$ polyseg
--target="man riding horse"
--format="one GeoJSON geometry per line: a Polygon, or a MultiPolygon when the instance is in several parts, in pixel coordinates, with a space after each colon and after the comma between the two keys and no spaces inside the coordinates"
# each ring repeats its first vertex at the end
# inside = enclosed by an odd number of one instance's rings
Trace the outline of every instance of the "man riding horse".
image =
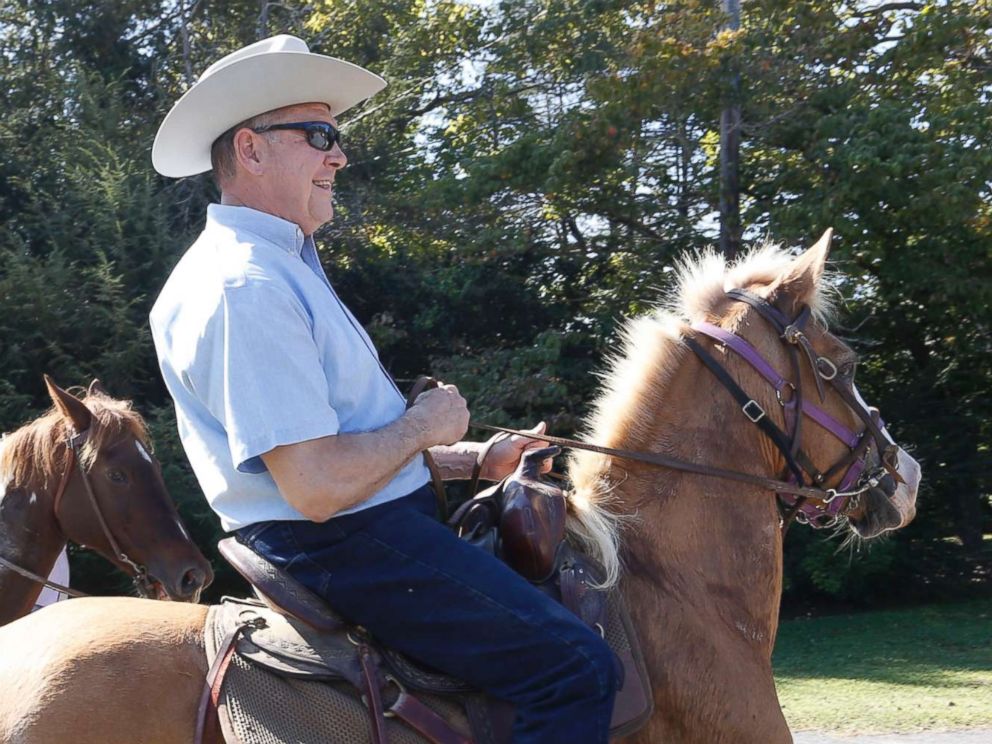
{"type": "MultiPolygon", "coordinates": [[[[423,392],[408,409],[368,336],[337,295],[319,261],[313,234],[333,217],[333,182],[348,160],[341,147],[337,116],[385,87],[383,79],[350,63],[310,52],[304,41],[284,34],[246,47],[214,63],[172,109],[160,127],[152,152],[154,167],[165,176],[185,177],[211,170],[221,192],[220,204],[209,205],[204,230],[178,263],[152,309],[150,321],[163,376],[174,400],[181,440],[203,491],[226,529],[326,600],[337,611],[387,645],[516,705],[515,742],[606,742],[617,681],[613,655],[599,634],[496,559],[460,540],[435,517],[435,499],[423,450],[427,449],[446,478],[468,478],[483,445],[460,441],[469,424],[466,403],[452,384],[423,392]]],[[[541,443],[517,435],[494,444],[481,476],[496,481],[512,471],[524,451],[541,443]]]]}

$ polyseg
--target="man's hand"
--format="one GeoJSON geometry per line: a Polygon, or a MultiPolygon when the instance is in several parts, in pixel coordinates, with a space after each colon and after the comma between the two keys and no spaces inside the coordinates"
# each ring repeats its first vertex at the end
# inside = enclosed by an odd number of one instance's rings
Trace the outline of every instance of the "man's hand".
{"type": "MultiPolygon", "coordinates": [[[[541,448],[548,446],[545,442],[516,435],[498,434],[490,440],[504,437],[494,444],[484,462],[480,477],[485,480],[496,481],[501,480],[515,470],[524,452],[528,450],[541,448]]],[[[538,425],[526,431],[537,434],[544,434],[547,425],[542,421],[538,425]]],[[[541,473],[548,473],[551,468],[552,462],[549,457],[542,464],[541,473]]]]}
{"type": "Polygon", "coordinates": [[[423,441],[422,450],[433,446],[453,444],[461,440],[467,431],[469,420],[469,413],[466,402],[454,385],[443,384],[436,388],[425,391],[418,396],[407,415],[416,420],[421,430],[423,441]]]}

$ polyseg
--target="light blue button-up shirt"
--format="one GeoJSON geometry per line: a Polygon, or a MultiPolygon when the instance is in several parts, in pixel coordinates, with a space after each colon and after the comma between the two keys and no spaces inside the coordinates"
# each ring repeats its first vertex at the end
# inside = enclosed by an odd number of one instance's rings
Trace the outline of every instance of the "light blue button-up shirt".
{"type": "MultiPolygon", "coordinates": [[[[210,205],[204,231],[177,264],[149,315],[152,333],[163,377],[175,404],[180,438],[207,500],[228,532],[259,521],[306,519],[285,501],[259,456],[279,446],[335,434],[377,430],[402,416],[406,402],[381,366],[370,338],[336,295],[320,264],[313,241],[291,222],[247,207],[210,205]]],[[[384,488],[347,513],[378,505],[411,493],[430,479],[421,456],[408,462],[384,488]]]]}

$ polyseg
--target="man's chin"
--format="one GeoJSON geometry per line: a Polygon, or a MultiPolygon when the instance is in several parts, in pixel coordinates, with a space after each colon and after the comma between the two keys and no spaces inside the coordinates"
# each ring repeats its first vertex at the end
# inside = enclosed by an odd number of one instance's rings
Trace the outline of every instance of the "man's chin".
{"type": "Polygon", "coordinates": [[[311,223],[314,227],[313,233],[321,227],[331,222],[334,216],[334,210],[332,206],[328,205],[320,205],[320,207],[310,210],[311,223]]]}

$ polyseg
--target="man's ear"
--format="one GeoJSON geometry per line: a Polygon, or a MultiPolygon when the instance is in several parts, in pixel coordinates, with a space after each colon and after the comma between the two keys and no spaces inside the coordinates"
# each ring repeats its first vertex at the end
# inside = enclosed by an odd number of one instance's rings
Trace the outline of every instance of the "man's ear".
{"type": "Polygon", "coordinates": [[[233,148],[236,161],[240,166],[253,175],[260,175],[262,171],[261,153],[259,148],[264,148],[263,136],[246,127],[243,127],[236,132],[233,139],[233,148]]]}

